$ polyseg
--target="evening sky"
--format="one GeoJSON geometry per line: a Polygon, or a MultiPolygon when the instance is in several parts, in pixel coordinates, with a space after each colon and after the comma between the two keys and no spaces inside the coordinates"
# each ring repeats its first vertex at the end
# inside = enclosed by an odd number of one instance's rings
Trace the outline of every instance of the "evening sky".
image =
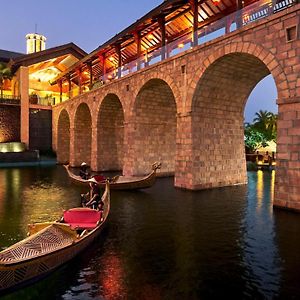
{"type": "MultiPolygon", "coordinates": [[[[26,52],[26,46],[25,35],[29,33],[34,33],[37,27],[37,32],[47,37],[46,49],[72,42],[84,50],[89,53],[134,22],[163,1],[161,0],[112,0],[108,1],[102,0],[53,0],[49,1],[43,0],[14,0],[10,1],[0,0],[2,4],[0,23],[0,49],[24,53],[26,52]]],[[[268,76],[258,84],[251,94],[247,103],[245,111],[245,121],[251,122],[255,114],[259,109],[277,112],[277,108],[276,103],[277,93],[274,81],[272,77],[268,76]]]]}

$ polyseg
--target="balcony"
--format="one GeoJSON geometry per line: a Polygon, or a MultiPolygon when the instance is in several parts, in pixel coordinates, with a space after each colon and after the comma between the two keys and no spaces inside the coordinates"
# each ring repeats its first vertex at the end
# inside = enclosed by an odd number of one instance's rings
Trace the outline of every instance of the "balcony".
{"type": "Polygon", "coordinates": [[[0,104],[13,105],[20,105],[20,98],[19,96],[7,95],[4,94],[0,96],[0,104]]]}

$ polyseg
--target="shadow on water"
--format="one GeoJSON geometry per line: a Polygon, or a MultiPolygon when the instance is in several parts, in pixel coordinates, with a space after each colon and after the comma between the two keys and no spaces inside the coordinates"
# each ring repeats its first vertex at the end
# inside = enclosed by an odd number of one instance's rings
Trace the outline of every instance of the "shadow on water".
{"type": "MultiPolygon", "coordinates": [[[[6,299],[214,299],[259,299],[300,298],[297,270],[300,266],[299,250],[300,246],[298,239],[300,231],[299,215],[273,210],[272,205],[274,181],[274,173],[266,172],[248,172],[248,185],[198,191],[185,191],[173,187],[173,178],[159,178],[154,186],[142,191],[111,191],[111,212],[108,225],[99,242],[95,243],[74,260],[45,279],[14,294],[7,295],[6,299]]],[[[35,221],[44,221],[55,218],[60,215],[63,209],[79,205],[79,194],[87,188],[71,185],[62,167],[58,166],[53,168],[21,169],[4,169],[0,172],[0,190],[0,237],[1,247],[5,247],[24,237],[26,224],[35,221]]]]}

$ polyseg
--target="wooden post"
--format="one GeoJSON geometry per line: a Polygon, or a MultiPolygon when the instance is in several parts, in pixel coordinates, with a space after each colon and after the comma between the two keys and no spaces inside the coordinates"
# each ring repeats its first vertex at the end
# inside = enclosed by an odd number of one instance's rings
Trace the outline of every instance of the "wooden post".
{"type": "Polygon", "coordinates": [[[193,25],[192,34],[193,42],[193,46],[197,46],[198,44],[198,32],[197,34],[198,26],[198,0],[190,0],[190,4],[193,16],[193,25]]]}
{"type": "Polygon", "coordinates": [[[70,100],[71,96],[71,78],[70,74],[67,75],[68,85],[68,97],[70,100]]]}
{"type": "Polygon", "coordinates": [[[236,25],[237,29],[242,27],[243,23],[242,25],[242,17],[241,10],[243,7],[243,5],[242,0],[236,0],[236,10],[237,8],[236,17],[236,25]]]}
{"type": "Polygon", "coordinates": [[[166,39],[165,22],[165,18],[164,16],[160,16],[158,20],[159,25],[161,34],[161,60],[164,60],[165,58],[165,51],[166,39]]]}
{"type": "Polygon", "coordinates": [[[62,85],[63,85],[62,81],[63,80],[59,81],[59,85],[60,95],[60,104],[62,101],[62,85]]]}
{"type": "Polygon", "coordinates": [[[137,51],[137,60],[138,58],[137,65],[137,70],[140,70],[140,66],[141,52],[141,39],[140,34],[139,32],[135,32],[134,34],[134,38],[136,43],[137,51]]]}
{"type": "Polygon", "coordinates": [[[79,96],[82,92],[82,72],[81,68],[80,68],[76,70],[77,76],[78,76],[79,88],[79,96]]]}
{"type": "Polygon", "coordinates": [[[87,66],[89,71],[89,76],[90,74],[89,79],[89,89],[91,90],[93,86],[93,77],[92,64],[91,62],[87,62],[87,66]]]}
{"type": "Polygon", "coordinates": [[[121,46],[120,44],[116,44],[115,47],[118,59],[118,68],[117,72],[118,78],[121,78],[121,74],[122,60],[121,46]]]}

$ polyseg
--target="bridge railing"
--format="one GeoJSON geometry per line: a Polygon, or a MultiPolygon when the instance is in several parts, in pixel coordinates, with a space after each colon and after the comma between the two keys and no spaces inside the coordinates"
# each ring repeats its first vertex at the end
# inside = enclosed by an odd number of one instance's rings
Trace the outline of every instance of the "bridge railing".
{"type": "Polygon", "coordinates": [[[99,87],[99,83],[103,84],[125,76],[129,74],[159,62],[188,50],[195,46],[202,44],[217,38],[223,36],[249,24],[285,9],[297,3],[298,0],[284,0],[277,3],[269,0],[263,0],[254,3],[221,19],[207,25],[200,29],[194,34],[191,32],[166,45],[139,58],[129,63],[124,65],[120,68],[113,71],[102,76],[94,86],[99,87]]]}

